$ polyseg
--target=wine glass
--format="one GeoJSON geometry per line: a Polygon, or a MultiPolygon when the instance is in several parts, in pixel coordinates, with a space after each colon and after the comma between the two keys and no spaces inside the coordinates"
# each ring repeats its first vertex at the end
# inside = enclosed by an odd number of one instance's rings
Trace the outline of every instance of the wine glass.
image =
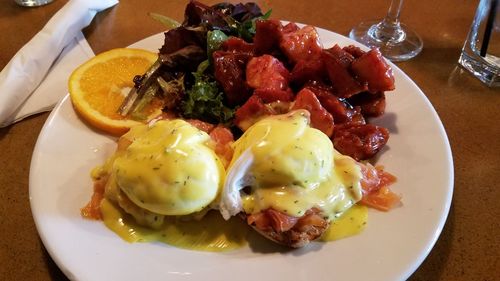
{"type": "Polygon", "coordinates": [[[399,21],[400,14],[403,0],[392,0],[387,14],[385,18],[378,21],[362,22],[350,31],[349,37],[367,46],[378,48],[385,57],[392,61],[404,61],[412,58],[419,54],[422,49],[423,45],[421,38],[415,32],[399,21]]]}

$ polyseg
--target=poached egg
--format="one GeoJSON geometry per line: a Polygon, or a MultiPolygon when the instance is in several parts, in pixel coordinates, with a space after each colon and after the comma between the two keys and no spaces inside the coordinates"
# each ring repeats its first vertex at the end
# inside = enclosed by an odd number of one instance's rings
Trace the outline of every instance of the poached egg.
{"type": "Polygon", "coordinates": [[[360,182],[362,178],[360,167],[355,160],[336,151],[330,139],[325,134],[318,130],[310,127],[309,111],[304,110],[296,110],[286,114],[267,117],[251,126],[234,144],[234,156],[228,168],[227,175],[221,195],[220,210],[223,217],[227,219],[238,214],[252,215],[271,209],[293,217],[300,218],[313,208],[319,209],[321,215],[328,223],[335,220],[352,207],[362,198],[362,190],[360,182]]]}

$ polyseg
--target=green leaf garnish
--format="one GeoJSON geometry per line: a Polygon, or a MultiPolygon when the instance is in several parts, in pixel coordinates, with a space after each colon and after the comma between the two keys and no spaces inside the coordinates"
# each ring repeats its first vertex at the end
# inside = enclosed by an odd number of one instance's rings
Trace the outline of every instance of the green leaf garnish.
{"type": "Polygon", "coordinates": [[[169,29],[172,29],[180,26],[181,24],[175,20],[169,17],[159,14],[151,12],[149,13],[148,13],[150,17],[156,20],[161,23],[169,29]]]}
{"type": "Polygon", "coordinates": [[[223,32],[219,30],[215,30],[211,31],[207,31],[207,55],[210,61],[212,60],[212,55],[214,51],[219,50],[223,42],[227,40],[229,37],[223,32]]]}
{"type": "Polygon", "coordinates": [[[186,97],[182,104],[182,110],[185,117],[203,120],[213,123],[224,123],[231,119],[234,114],[234,110],[223,105],[223,94],[219,89],[217,82],[209,76],[204,74],[205,70],[209,67],[209,63],[207,59],[198,66],[197,72],[193,73],[195,81],[192,87],[186,93],[186,97]]]}

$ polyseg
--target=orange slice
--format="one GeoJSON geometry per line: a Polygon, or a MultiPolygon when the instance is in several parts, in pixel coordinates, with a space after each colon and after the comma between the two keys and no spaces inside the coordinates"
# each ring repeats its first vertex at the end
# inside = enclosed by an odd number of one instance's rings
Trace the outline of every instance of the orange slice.
{"type": "Polygon", "coordinates": [[[74,108],[79,115],[92,126],[102,130],[113,135],[120,135],[128,131],[130,127],[140,124],[140,122],[121,116],[118,112],[119,108],[129,91],[133,86],[133,79],[135,75],[142,75],[157,59],[157,54],[145,50],[122,48],[118,48],[99,54],[78,67],[71,75],[69,79],[69,91],[71,100],[74,108]]]}

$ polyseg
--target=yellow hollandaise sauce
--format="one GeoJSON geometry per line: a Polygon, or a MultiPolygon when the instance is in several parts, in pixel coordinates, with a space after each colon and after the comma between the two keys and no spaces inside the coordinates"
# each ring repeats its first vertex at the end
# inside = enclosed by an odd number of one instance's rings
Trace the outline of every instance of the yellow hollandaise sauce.
{"type": "MultiPolygon", "coordinates": [[[[222,252],[234,250],[248,245],[247,236],[250,229],[246,223],[238,218],[234,217],[226,222],[216,211],[211,211],[202,219],[198,221],[184,221],[172,219],[167,219],[159,229],[154,229],[138,225],[131,217],[115,206],[105,198],[101,204],[101,208],[104,224],[124,240],[131,243],[140,242],[161,242],[175,247],[192,250],[215,252],[222,252]]],[[[329,227],[318,241],[327,242],[341,239],[356,235],[362,232],[366,227],[368,216],[368,212],[367,207],[357,204],[348,210],[339,218],[331,223],[329,227]]]]}
{"type": "Polygon", "coordinates": [[[256,188],[252,194],[242,196],[243,209],[248,213],[254,213],[259,212],[271,207],[292,216],[300,217],[308,210],[314,207],[321,207],[325,215],[333,220],[339,217],[359,200],[361,197],[360,176],[361,177],[359,168],[351,158],[342,155],[335,151],[335,165],[326,181],[319,183],[313,188],[304,188],[300,186],[293,186],[266,187],[256,188]]]}
{"type": "Polygon", "coordinates": [[[329,228],[325,232],[320,239],[322,241],[332,241],[337,240],[356,235],[362,232],[365,228],[367,223],[368,217],[368,207],[357,204],[346,211],[337,219],[331,222],[329,228]]]}
{"type": "Polygon", "coordinates": [[[125,213],[110,202],[105,199],[101,202],[101,211],[103,215],[104,224],[123,239],[128,242],[152,242],[156,241],[165,243],[180,248],[202,251],[219,252],[229,251],[243,247],[247,244],[247,235],[249,228],[243,221],[236,217],[226,222],[216,211],[210,211],[200,220],[183,221],[179,219],[171,218],[166,218],[162,226],[157,229],[150,228],[138,225],[129,215],[125,213]]]}

